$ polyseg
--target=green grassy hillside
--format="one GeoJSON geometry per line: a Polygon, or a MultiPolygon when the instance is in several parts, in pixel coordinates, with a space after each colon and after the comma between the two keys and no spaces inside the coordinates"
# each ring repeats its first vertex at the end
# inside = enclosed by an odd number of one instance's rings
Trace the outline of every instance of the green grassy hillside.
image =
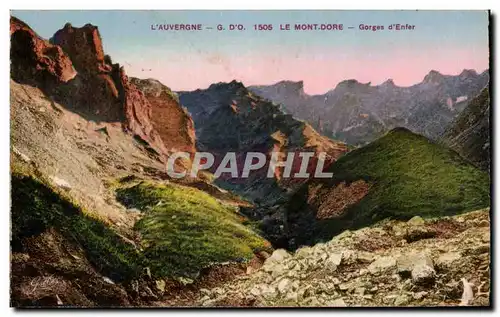
{"type": "Polygon", "coordinates": [[[234,207],[223,205],[211,196],[197,189],[170,184],[161,184],[150,182],[141,182],[134,185],[117,189],[117,199],[127,206],[140,209],[145,215],[136,223],[135,228],[141,233],[144,250],[144,254],[149,261],[152,272],[165,276],[189,275],[197,273],[200,269],[213,263],[220,263],[228,261],[248,261],[254,256],[254,252],[269,248],[269,243],[254,232],[250,227],[246,226],[247,219],[237,213],[234,207]]]}
{"type": "Polygon", "coordinates": [[[136,279],[148,268],[154,277],[193,277],[203,268],[210,265],[229,261],[244,262],[254,257],[254,251],[270,249],[270,244],[251,229],[247,219],[237,213],[234,207],[224,205],[208,194],[196,189],[175,185],[141,182],[137,184],[121,183],[117,185],[117,197],[123,204],[140,209],[145,215],[133,226],[141,235],[140,249],[135,247],[123,239],[116,228],[101,220],[94,217],[92,213],[74,201],[68,193],[53,186],[48,180],[29,169],[17,164],[12,170],[12,247],[14,252],[26,252],[26,241],[50,230],[54,230],[61,234],[66,240],[81,249],[90,264],[100,273],[118,282],[136,279]]]}
{"type": "Polygon", "coordinates": [[[431,217],[455,214],[490,206],[489,176],[463,159],[455,152],[431,141],[406,129],[398,128],[391,131],[381,138],[344,156],[328,169],[334,174],[332,179],[312,180],[296,193],[289,206],[289,223],[292,230],[291,234],[297,236],[299,240],[305,241],[318,237],[327,237],[349,227],[361,227],[387,217],[408,219],[414,216],[431,217]],[[346,206],[341,216],[316,221],[316,214],[323,201],[319,201],[321,194],[323,198],[331,194],[330,190],[342,182],[349,184],[361,179],[370,185],[368,192],[360,199],[346,206]],[[310,191],[313,187],[317,191],[310,191]]]}

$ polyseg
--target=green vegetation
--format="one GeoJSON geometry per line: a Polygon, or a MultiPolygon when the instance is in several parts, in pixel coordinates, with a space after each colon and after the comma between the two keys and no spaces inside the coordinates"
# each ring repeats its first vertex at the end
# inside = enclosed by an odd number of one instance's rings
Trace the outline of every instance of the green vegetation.
{"type": "Polygon", "coordinates": [[[139,182],[135,177],[129,177],[112,183],[112,187],[116,189],[118,200],[129,206],[139,208],[145,212],[144,217],[134,225],[143,237],[142,250],[127,242],[118,234],[116,230],[74,202],[66,192],[54,187],[38,173],[21,165],[15,165],[11,173],[12,197],[12,249],[22,253],[25,238],[37,236],[49,229],[55,229],[70,242],[80,247],[89,261],[99,272],[117,282],[138,278],[149,267],[151,274],[158,277],[167,277],[194,276],[204,267],[214,263],[229,261],[243,261],[251,259],[254,251],[269,248],[268,242],[253,232],[247,219],[237,214],[233,207],[224,206],[211,196],[197,189],[178,186],[139,182]]]}
{"type": "Polygon", "coordinates": [[[143,218],[137,222],[135,227],[142,235],[144,254],[148,261],[153,274],[163,276],[195,275],[200,269],[213,263],[219,263],[227,261],[245,261],[251,259],[255,251],[269,247],[268,242],[260,237],[244,224],[247,219],[238,214],[234,207],[224,206],[211,196],[197,189],[169,184],[158,184],[147,182],[141,182],[132,186],[117,188],[117,199],[130,208],[138,208],[145,213],[143,218]]]}
{"type": "Polygon", "coordinates": [[[358,180],[364,180],[373,185],[367,195],[347,209],[343,218],[329,219],[317,222],[309,216],[303,215],[305,210],[311,210],[305,199],[308,195],[306,186],[296,194],[290,206],[291,221],[314,222],[315,236],[329,237],[348,227],[362,227],[387,217],[408,219],[416,215],[424,217],[435,217],[466,212],[490,206],[490,184],[489,175],[466,161],[455,152],[431,141],[406,129],[398,128],[391,131],[381,138],[342,157],[328,169],[333,173],[333,178],[326,180],[313,180],[312,183],[321,183],[328,188],[344,181],[348,183],[358,180]]]}
{"type": "Polygon", "coordinates": [[[70,241],[79,245],[86,254],[88,260],[98,271],[116,281],[131,279],[139,273],[143,264],[140,256],[133,245],[128,244],[110,228],[101,221],[87,215],[82,209],[63,193],[56,190],[45,180],[20,169],[12,171],[11,182],[12,212],[12,246],[14,250],[21,248],[23,239],[29,237],[38,235],[51,228],[55,229],[70,241]]]}
{"type": "Polygon", "coordinates": [[[403,216],[410,217],[417,215],[428,217],[453,214],[483,208],[489,206],[490,199],[489,192],[489,176],[464,160],[458,154],[406,129],[394,129],[385,136],[358,150],[349,153],[334,164],[331,170],[334,175],[334,180],[354,181],[360,179],[373,183],[374,187],[364,199],[352,208],[352,211],[371,214],[380,212],[392,216],[403,216]]]}

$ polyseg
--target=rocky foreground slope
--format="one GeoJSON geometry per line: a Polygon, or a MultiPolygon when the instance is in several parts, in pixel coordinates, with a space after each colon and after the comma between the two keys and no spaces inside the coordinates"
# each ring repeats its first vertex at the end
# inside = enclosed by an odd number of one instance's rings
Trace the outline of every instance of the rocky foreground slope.
{"type": "Polygon", "coordinates": [[[275,250],[261,268],[256,270],[249,269],[248,274],[222,286],[210,289],[201,289],[197,304],[201,306],[255,306],[259,307],[276,306],[350,307],[367,306],[465,306],[472,305],[489,306],[490,278],[490,233],[489,208],[457,216],[423,220],[419,217],[415,217],[406,222],[390,220],[385,220],[373,226],[353,231],[347,230],[327,242],[301,248],[291,254],[283,249],[275,250]]]}
{"type": "Polygon", "coordinates": [[[123,131],[121,124],[105,124],[88,121],[57,103],[49,101],[45,94],[37,88],[11,81],[11,213],[12,225],[11,248],[11,306],[163,306],[164,286],[169,285],[178,294],[184,294],[183,278],[203,280],[211,271],[211,266],[226,262],[242,266],[255,257],[254,252],[270,248],[269,243],[250,227],[247,219],[238,212],[238,206],[244,203],[213,185],[199,180],[187,180],[181,184],[167,183],[164,166],[146,146],[123,131]]]}

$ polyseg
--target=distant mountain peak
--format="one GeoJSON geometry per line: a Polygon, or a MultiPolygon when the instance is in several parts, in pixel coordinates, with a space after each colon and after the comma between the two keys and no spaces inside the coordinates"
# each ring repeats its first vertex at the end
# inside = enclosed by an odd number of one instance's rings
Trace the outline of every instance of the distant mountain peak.
{"type": "Polygon", "coordinates": [[[480,76],[489,75],[489,69],[487,69],[483,71],[480,75],[480,76]]]}
{"type": "Polygon", "coordinates": [[[232,86],[244,87],[244,84],[243,86],[242,82],[235,80],[233,80],[228,84],[232,86]]]}
{"type": "Polygon", "coordinates": [[[346,79],[348,80],[344,80],[340,82],[338,83],[340,84],[360,84],[360,82],[358,80],[354,79],[346,79]]]}
{"type": "Polygon", "coordinates": [[[284,86],[293,87],[302,88],[304,87],[304,83],[303,80],[298,81],[284,80],[274,84],[277,86],[284,86]]]}
{"type": "Polygon", "coordinates": [[[232,80],[232,81],[228,83],[226,82],[221,82],[213,84],[209,86],[208,90],[222,90],[233,91],[237,91],[241,89],[245,89],[246,91],[246,87],[243,84],[243,83],[236,80],[232,80]]]}
{"type": "Polygon", "coordinates": [[[394,87],[396,86],[393,79],[391,78],[388,79],[384,82],[381,84],[381,86],[386,87],[394,87]]]}
{"type": "Polygon", "coordinates": [[[335,89],[343,87],[348,88],[355,88],[355,87],[368,85],[371,83],[365,84],[363,84],[358,81],[355,79],[350,79],[339,82],[337,85],[335,89]]]}
{"type": "Polygon", "coordinates": [[[297,81],[283,80],[272,86],[276,87],[279,90],[283,90],[287,92],[289,95],[290,93],[297,94],[304,94],[304,83],[301,79],[301,81],[297,81]]]}
{"type": "Polygon", "coordinates": [[[423,82],[426,83],[437,83],[441,82],[444,78],[444,75],[439,72],[435,70],[431,70],[424,78],[423,82]]]}
{"type": "Polygon", "coordinates": [[[465,69],[460,73],[460,77],[465,78],[469,78],[478,76],[478,73],[473,69],[465,69]]]}

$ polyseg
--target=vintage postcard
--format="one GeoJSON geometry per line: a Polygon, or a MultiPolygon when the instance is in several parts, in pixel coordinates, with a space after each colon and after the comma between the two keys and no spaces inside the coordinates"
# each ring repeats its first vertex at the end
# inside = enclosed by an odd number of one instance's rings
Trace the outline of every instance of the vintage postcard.
{"type": "Polygon", "coordinates": [[[317,10],[273,11],[12,11],[10,17],[11,307],[393,307],[490,306],[490,206],[491,200],[490,11],[351,11],[317,10]]]}

